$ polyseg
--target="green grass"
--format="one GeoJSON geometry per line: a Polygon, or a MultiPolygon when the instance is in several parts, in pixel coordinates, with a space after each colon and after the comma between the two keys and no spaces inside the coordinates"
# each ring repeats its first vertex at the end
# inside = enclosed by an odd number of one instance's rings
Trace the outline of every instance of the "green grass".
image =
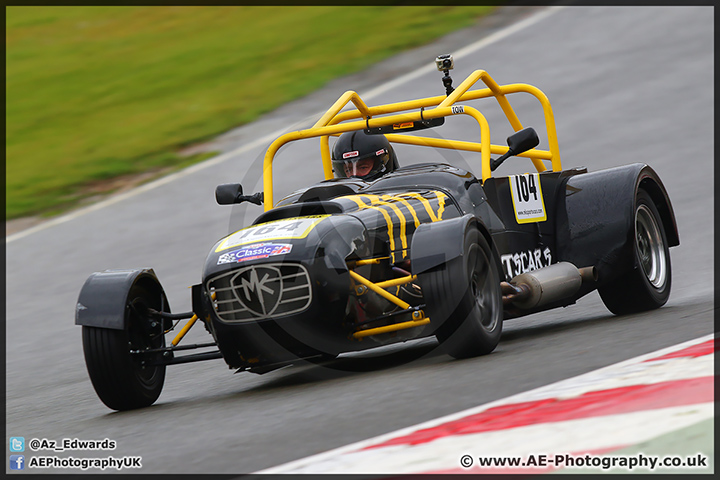
{"type": "Polygon", "coordinates": [[[157,168],[188,165],[176,152],[182,147],[211,137],[252,120],[282,104],[316,90],[335,77],[358,71],[399,51],[428,42],[451,31],[467,26],[493,7],[406,6],[386,7],[124,7],[34,7],[6,6],[6,218],[62,211],[83,198],[86,187],[96,181],[157,168]]]}

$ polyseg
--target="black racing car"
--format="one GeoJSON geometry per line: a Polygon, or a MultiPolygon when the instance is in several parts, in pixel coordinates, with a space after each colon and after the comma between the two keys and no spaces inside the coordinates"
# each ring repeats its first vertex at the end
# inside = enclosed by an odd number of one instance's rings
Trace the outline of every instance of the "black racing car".
{"type": "Polygon", "coordinates": [[[325,360],[349,352],[434,335],[446,352],[457,359],[490,353],[498,345],[504,320],[571,304],[596,288],[611,312],[622,314],[658,308],[667,302],[671,285],[670,247],[680,244],[671,202],[657,174],[646,164],[634,164],[590,173],[584,168],[562,169],[550,102],[540,90],[527,84],[498,85],[485,71],[477,70],[455,89],[449,74],[453,57],[446,55],[437,58],[447,95],[370,107],[353,91],[346,92],[312,128],[283,135],[268,148],[264,165],[264,192],[245,196],[239,183],[219,185],[215,193],[219,204],[264,203],[265,210],[251,225],[219,240],[209,251],[201,282],[192,287],[192,312],[172,314],[162,287],[152,269],[108,270],[91,274],[79,294],[75,324],[82,325],[84,352],[89,375],[99,397],[110,409],[123,410],[152,405],[161,393],[167,365],[222,357],[232,369],[262,373],[302,360],[325,360]],[[344,153],[348,158],[331,158],[328,137],[350,132],[387,138],[389,142],[479,152],[481,175],[447,164],[427,163],[395,168],[374,180],[337,172],[342,161],[360,156],[359,150],[344,153]],[[291,140],[319,137],[325,180],[273,203],[272,159],[280,147],[291,140]],[[548,150],[539,150],[536,130],[523,127],[505,96],[521,91],[539,99],[545,115],[548,150]],[[481,142],[438,139],[406,133],[440,127],[449,115],[469,115],[479,123],[481,142]],[[488,120],[468,102],[489,97],[496,98],[516,133],[508,137],[508,147],[490,144],[488,120]],[[493,178],[492,172],[509,156],[529,157],[537,172],[493,178]],[[213,338],[205,344],[178,345],[187,331],[200,320],[213,338]],[[185,325],[168,344],[165,336],[187,319],[185,325]],[[340,112],[349,101],[358,108],[340,112]],[[480,79],[487,88],[470,89],[480,79]]]}

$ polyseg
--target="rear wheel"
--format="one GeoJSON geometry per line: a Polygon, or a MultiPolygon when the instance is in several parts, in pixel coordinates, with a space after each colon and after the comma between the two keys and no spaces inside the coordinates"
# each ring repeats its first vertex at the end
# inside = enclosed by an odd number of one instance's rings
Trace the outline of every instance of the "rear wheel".
{"type": "Polygon", "coordinates": [[[164,382],[166,365],[149,366],[149,362],[160,359],[159,354],[152,356],[141,356],[130,352],[164,347],[163,327],[160,321],[154,322],[144,313],[148,306],[160,311],[168,303],[157,295],[153,295],[140,285],[135,284],[131,287],[125,307],[125,330],[120,330],[83,326],[83,346],[86,364],[91,381],[98,396],[105,405],[114,410],[127,410],[145,407],[154,403],[160,395],[164,382]]]}
{"type": "Polygon", "coordinates": [[[463,255],[424,274],[419,277],[430,320],[439,324],[436,335],[444,350],[454,358],[465,358],[491,353],[498,344],[502,329],[502,302],[499,271],[491,250],[487,242],[477,229],[471,227],[465,234],[463,255]],[[453,298],[457,301],[448,301],[453,298]]]}
{"type": "Polygon", "coordinates": [[[665,304],[669,297],[671,286],[671,264],[668,244],[661,218],[653,201],[644,190],[638,190],[635,213],[634,252],[635,265],[633,269],[611,283],[598,289],[604,304],[612,313],[619,315],[655,309],[665,304]]]}

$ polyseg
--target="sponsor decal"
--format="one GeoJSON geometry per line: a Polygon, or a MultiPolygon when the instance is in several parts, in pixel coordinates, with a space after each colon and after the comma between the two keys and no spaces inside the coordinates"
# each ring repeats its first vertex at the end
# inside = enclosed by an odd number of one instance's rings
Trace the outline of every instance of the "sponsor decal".
{"type": "Polygon", "coordinates": [[[509,177],[510,188],[517,224],[534,223],[547,220],[547,215],[544,206],[544,200],[542,194],[540,180],[538,172],[533,174],[513,175],[509,177]]]}
{"type": "Polygon", "coordinates": [[[548,246],[543,249],[538,248],[533,250],[510,254],[501,255],[501,260],[505,269],[506,278],[510,279],[520,274],[539,269],[551,265],[552,261],[552,254],[548,246]]]}
{"type": "Polygon", "coordinates": [[[452,106],[451,109],[452,113],[455,114],[460,114],[464,113],[464,106],[460,105],[456,105],[458,106],[452,106]]]}
{"type": "Polygon", "coordinates": [[[282,239],[298,239],[305,238],[317,224],[331,215],[318,215],[314,216],[298,217],[273,221],[245,228],[236,232],[224,239],[214,252],[218,252],[242,245],[264,243],[282,239]]]}
{"type": "Polygon", "coordinates": [[[353,151],[349,152],[343,153],[343,159],[351,158],[359,156],[359,151],[353,151]]]}
{"type": "Polygon", "coordinates": [[[386,151],[385,149],[381,149],[375,152],[376,157],[377,156],[384,155],[382,154],[386,153],[386,151]]]}
{"type": "Polygon", "coordinates": [[[262,259],[272,256],[287,254],[292,250],[292,244],[259,243],[261,244],[249,245],[237,250],[220,255],[217,262],[218,265],[232,263],[238,263],[249,260],[262,259]]]}
{"type": "Polygon", "coordinates": [[[394,130],[409,128],[413,127],[415,123],[411,122],[402,122],[404,123],[393,124],[392,126],[394,130]]]}

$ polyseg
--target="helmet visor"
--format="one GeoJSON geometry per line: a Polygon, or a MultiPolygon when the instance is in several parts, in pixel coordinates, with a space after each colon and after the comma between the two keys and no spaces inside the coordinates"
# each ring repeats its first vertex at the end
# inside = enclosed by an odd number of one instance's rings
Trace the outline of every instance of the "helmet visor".
{"type": "Polygon", "coordinates": [[[389,156],[387,149],[382,149],[365,155],[361,155],[356,151],[343,153],[343,159],[332,160],[336,176],[341,177],[355,177],[364,178],[378,172],[385,164],[389,156]]]}
{"type": "Polygon", "coordinates": [[[346,177],[364,177],[368,175],[373,171],[375,164],[375,160],[371,158],[365,158],[365,159],[354,161],[347,161],[343,163],[343,172],[346,177]]]}

